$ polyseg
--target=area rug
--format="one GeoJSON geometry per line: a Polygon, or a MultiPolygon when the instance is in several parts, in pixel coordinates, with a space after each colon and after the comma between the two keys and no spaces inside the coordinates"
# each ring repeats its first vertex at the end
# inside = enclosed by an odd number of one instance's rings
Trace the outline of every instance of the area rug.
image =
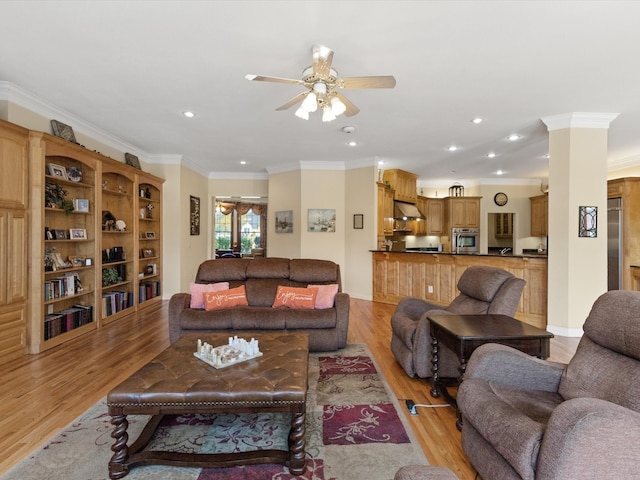
{"type": "MultiPolygon", "coordinates": [[[[184,468],[161,466],[134,467],[124,479],[131,480],[151,479],[158,480],[284,480],[294,478],[313,480],[391,480],[399,468],[408,464],[428,464],[408,424],[405,416],[365,345],[355,344],[337,352],[310,355],[305,441],[306,469],[302,476],[291,476],[286,466],[270,464],[223,468],[184,468]]],[[[1,480],[107,480],[112,441],[111,435],[112,428],[104,398],[64,429],[53,439],[3,476],[1,480]]],[[[245,414],[166,416],[149,448],[206,453],[241,451],[259,448],[286,448],[290,419],[286,414],[245,414]]],[[[149,417],[129,416],[129,439],[135,439],[149,417]]]]}

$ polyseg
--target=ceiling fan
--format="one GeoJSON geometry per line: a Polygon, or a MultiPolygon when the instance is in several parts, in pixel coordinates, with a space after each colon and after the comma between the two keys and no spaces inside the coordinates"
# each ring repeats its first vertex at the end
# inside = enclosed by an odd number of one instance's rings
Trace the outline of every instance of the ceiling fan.
{"type": "Polygon", "coordinates": [[[394,76],[374,76],[339,78],[336,70],[332,68],[333,51],[328,47],[321,45],[313,45],[312,50],[312,65],[303,71],[301,80],[250,74],[245,75],[245,79],[252,81],[261,81],[299,85],[303,86],[307,89],[276,109],[279,111],[288,109],[298,103],[302,102],[295,115],[300,118],[307,120],[310,113],[314,112],[320,107],[323,113],[322,120],[325,122],[334,120],[339,115],[344,113],[347,117],[356,115],[360,110],[337,90],[342,89],[392,88],[397,84],[394,76]]]}

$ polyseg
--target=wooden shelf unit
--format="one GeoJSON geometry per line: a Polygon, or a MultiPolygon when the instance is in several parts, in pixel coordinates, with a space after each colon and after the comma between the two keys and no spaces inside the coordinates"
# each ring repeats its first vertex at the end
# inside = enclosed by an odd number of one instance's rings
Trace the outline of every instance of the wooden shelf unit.
{"type": "Polygon", "coordinates": [[[162,183],[156,179],[139,174],[138,179],[138,185],[137,208],[138,216],[137,220],[138,226],[137,250],[138,254],[137,279],[137,302],[140,307],[147,307],[161,300],[162,274],[162,234],[162,204],[161,200],[162,190],[162,183]]]}
{"type": "MultiPolygon", "coordinates": [[[[92,330],[118,320],[136,311],[140,305],[138,298],[140,263],[140,232],[152,230],[139,216],[139,205],[140,182],[154,187],[153,197],[155,221],[155,264],[162,265],[161,230],[162,179],[120,162],[48,134],[31,131],[29,135],[31,226],[28,249],[32,262],[28,277],[29,287],[29,312],[26,324],[26,349],[28,353],[39,353],[92,330]],[[88,211],[67,213],[64,209],[45,205],[45,187],[47,182],[58,184],[67,192],[66,199],[88,199],[88,211]],[[46,316],[72,308],[77,305],[92,308],[90,320],[68,321],[61,329],[52,329],[45,321],[46,316]],[[53,283],[71,285],[70,277],[77,277],[82,290],[62,297],[45,299],[45,291],[49,291],[53,283]],[[82,172],[82,179],[76,182],[52,175],[47,166],[50,162],[68,169],[74,166],[82,172]],[[50,257],[52,252],[58,253],[62,260],[75,259],[78,263],[54,270],[45,269],[45,256],[50,257]],[[69,233],[73,229],[86,232],[86,237],[58,239],[52,232],[59,230],[69,233]],[[105,269],[115,269],[118,276],[112,283],[102,285],[102,274],[105,269]],[[118,222],[114,229],[111,222],[104,229],[103,212],[109,211],[118,222]],[[116,301],[111,299],[116,296],[122,308],[112,308],[116,301]],[[45,231],[46,226],[52,234],[48,237],[45,231]]],[[[162,270],[157,266],[154,278],[161,286],[162,270]]]]}

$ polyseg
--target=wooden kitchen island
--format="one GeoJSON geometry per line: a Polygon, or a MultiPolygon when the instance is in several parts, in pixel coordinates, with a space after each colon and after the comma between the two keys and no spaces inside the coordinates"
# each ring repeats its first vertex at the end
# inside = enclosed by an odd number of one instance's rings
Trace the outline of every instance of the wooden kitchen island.
{"type": "Polygon", "coordinates": [[[509,256],[474,254],[426,253],[383,251],[372,251],[373,261],[373,301],[396,304],[404,297],[413,296],[446,306],[458,295],[456,285],[464,270],[471,265],[481,265],[499,267],[526,281],[524,289],[515,317],[519,320],[539,328],[546,329],[547,323],[547,257],[540,255],[521,255],[509,256]]]}

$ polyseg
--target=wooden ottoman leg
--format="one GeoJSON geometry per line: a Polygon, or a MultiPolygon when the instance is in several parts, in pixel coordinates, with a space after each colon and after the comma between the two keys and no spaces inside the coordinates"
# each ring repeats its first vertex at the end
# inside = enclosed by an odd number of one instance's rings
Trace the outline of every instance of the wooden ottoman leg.
{"type": "Polygon", "coordinates": [[[129,473],[129,468],[125,463],[129,456],[129,452],[127,444],[128,440],[127,427],[128,429],[128,422],[125,415],[118,415],[116,416],[112,416],[111,423],[115,427],[110,436],[116,440],[111,449],[114,453],[109,463],[109,477],[113,480],[121,479],[129,473]]]}
{"type": "Polygon", "coordinates": [[[303,404],[302,408],[302,412],[295,412],[292,416],[292,420],[291,429],[289,435],[289,460],[288,465],[291,475],[301,475],[305,469],[305,450],[304,452],[305,442],[304,438],[305,430],[305,407],[303,404]]]}

